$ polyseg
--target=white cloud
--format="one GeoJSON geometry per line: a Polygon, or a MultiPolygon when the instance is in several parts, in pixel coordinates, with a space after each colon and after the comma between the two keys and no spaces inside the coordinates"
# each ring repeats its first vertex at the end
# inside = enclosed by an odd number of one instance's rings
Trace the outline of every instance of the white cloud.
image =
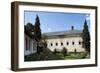
{"type": "Polygon", "coordinates": [[[51,28],[47,28],[47,31],[50,32],[53,30],[51,28]]]}
{"type": "Polygon", "coordinates": [[[91,15],[87,14],[86,13],[86,17],[89,17],[91,15]]]}
{"type": "Polygon", "coordinates": [[[90,15],[88,14],[86,14],[86,20],[89,21],[90,19],[90,15]]]}
{"type": "Polygon", "coordinates": [[[86,20],[89,21],[90,19],[90,17],[86,17],[86,20]]]}

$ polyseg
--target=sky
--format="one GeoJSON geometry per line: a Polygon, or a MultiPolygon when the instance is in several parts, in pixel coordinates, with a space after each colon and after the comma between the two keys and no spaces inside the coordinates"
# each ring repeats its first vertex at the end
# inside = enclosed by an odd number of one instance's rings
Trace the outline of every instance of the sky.
{"type": "Polygon", "coordinates": [[[90,14],[76,13],[69,13],[55,12],[43,12],[29,11],[24,11],[24,24],[26,25],[28,23],[32,23],[34,26],[35,23],[36,15],[38,15],[40,20],[40,24],[42,24],[40,26],[42,33],[51,32],[64,31],[71,30],[71,26],[74,26],[74,29],[78,30],[82,30],[83,29],[84,21],[87,20],[88,26],[90,29],[90,14]]]}

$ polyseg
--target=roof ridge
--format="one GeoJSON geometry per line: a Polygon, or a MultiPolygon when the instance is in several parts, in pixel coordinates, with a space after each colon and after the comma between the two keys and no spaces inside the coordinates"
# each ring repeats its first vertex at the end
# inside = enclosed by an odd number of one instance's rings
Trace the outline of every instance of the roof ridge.
{"type": "Polygon", "coordinates": [[[45,34],[56,33],[67,32],[73,32],[78,31],[82,32],[82,30],[69,30],[65,31],[61,31],[49,32],[43,33],[41,34],[45,34]]]}

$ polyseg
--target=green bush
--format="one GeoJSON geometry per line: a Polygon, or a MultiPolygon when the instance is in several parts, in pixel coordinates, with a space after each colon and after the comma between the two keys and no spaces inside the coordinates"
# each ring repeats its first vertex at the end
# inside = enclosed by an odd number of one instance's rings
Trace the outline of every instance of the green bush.
{"type": "Polygon", "coordinates": [[[55,47],[54,52],[55,55],[57,53],[57,49],[55,47]]]}
{"type": "Polygon", "coordinates": [[[68,51],[65,47],[62,49],[62,53],[64,57],[68,54],[68,51]]]}
{"type": "Polygon", "coordinates": [[[75,55],[77,52],[77,50],[75,48],[74,51],[75,55]]]}

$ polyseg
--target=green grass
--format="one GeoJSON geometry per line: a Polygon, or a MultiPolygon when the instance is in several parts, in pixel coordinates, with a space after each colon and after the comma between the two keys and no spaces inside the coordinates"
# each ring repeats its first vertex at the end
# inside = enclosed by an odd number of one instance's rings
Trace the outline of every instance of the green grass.
{"type": "Polygon", "coordinates": [[[59,52],[55,53],[51,52],[47,47],[44,51],[39,54],[36,53],[34,54],[29,55],[24,57],[24,61],[39,61],[52,60],[69,60],[78,59],[82,59],[86,58],[86,54],[87,56],[86,52],[75,52],[77,53],[73,52],[69,52],[64,56],[62,52],[59,52]]]}
{"type": "Polygon", "coordinates": [[[24,61],[38,61],[51,60],[62,60],[63,58],[57,55],[56,55],[47,48],[45,50],[39,54],[35,53],[35,54],[28,55],[24,57],[24,61]]]}
{"type": "Polygon", "coordinates": [[[84,52],[78,52],[76,53],[73,52],[69,53],[65,56],[63,56],[63,53],[57,53],[55,54],[62,58],[66,60],[71,59],[84,59],[86,57],[86,53],[84,52]]]}

